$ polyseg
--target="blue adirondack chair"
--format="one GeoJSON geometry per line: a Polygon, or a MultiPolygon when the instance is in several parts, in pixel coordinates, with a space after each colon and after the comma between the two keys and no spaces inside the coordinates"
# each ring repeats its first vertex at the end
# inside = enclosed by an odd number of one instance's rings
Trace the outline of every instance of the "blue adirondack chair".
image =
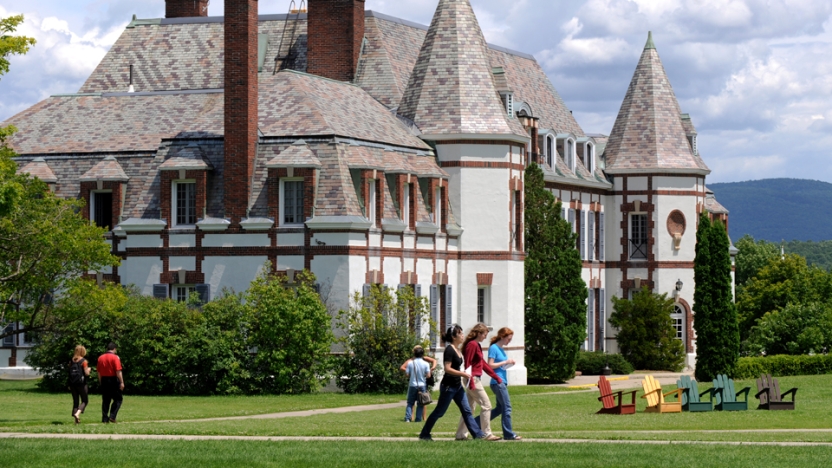
{"type": "Polygon", "coordinates": [[[748,409],[748,395],[750,391],[750,387],[746,387],[735,393],[734,381],[725,375],[719,375],[713,381],[713,394],[716,402],[715,409],[722,411],[739,411],[748,409]],[[740,395],[744,395],[744,401],[737,400],[740,395]]]}
{"type": "Polygon", "coordinates": [[[699,393],[697,381],[688,376],[683,374],[677,382],[677,387],[683,390],[682,397],[682,411],[697,412],[709,411],[713,410],[713,388],[711,388],[699,393]],[[701,398],[706,395],[709,397],[707,401],[701,398]]]}

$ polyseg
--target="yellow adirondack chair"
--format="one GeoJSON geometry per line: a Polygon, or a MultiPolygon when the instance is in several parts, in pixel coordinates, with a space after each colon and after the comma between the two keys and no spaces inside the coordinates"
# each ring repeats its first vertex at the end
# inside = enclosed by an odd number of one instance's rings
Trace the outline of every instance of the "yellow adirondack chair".
{"type": "Polygon", "coordinates": [[[663,394],[661,386],[651,375],[647,375],[642,382],[642,386],[645,394],[640,397],[646,399],[648,406],[645,411],[650,412],[665,413],[682,412],[682,389],[677,389],[663,394]],[[665,397],[676,394],[677,402],[665,402],[665,397]]]}

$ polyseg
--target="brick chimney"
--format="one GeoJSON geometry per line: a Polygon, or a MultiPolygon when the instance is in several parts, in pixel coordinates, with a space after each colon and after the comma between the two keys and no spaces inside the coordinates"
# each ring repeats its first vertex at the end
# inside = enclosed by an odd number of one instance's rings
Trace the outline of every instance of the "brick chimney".
{"type": "Polygon", "coordinates": [[[166,0],[166,18],[195,17],[203,17],[207,16],[209,0],[166,0]]]}
{"type": "Polygon", "coordinates": [[[307,72],[313,74],[340,81],[352,81],[355,76],[364,35],[365,19],[365,0],[308,0],[307,72]]]}
{"type": "Polygon", "coordinates": [[[232,226],[246,218],[258,138],[258,0],[225,0],[224,42],[225,46],[224,79],[224,198],[225,216],[231,219],[232,226]]]}

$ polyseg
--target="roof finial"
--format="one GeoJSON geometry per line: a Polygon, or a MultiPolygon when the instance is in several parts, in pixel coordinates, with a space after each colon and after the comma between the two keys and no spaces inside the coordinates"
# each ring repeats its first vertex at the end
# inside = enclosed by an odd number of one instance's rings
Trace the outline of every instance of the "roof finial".
{"type": "Polygon", "coordinates": [[[648,31],[648,38],[645,46],[645,50],[648,49],[656,49],[652,36],[652,31],[648,31]]]}

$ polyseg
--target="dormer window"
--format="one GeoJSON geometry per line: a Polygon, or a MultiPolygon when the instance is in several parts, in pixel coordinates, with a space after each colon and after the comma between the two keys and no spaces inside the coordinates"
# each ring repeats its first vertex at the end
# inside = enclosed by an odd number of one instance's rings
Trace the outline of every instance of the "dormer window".
{"type": "Polygon", "coordinates": [[[565,162],[569,169],[574,172],[575,168],[575,145],[573,140],[570,138],[566,140],[565,158],[565,162]]]}
{"type": "Polygon", "coordinates": [[[193,226],[197,223],[196,200],[196,180],[179,180],[174,182],[173,198],[172,205],[174,212],[174,226],[193,226]]]}
{"type": "Polygon", "coordinates": [[[501,97],[507,114],[510,118],[514,116],[514,110],[513,93],[501,93],[501,97]]]}
{"type": "Polygon", "coordinates": [[[696,136],[695,134],[691,135],[688,135],[687,138],[689,142],[692,151],[694,155],[698,155],[697,143],[696,136]]]}
{"type": "Polygon", "coordinates": [[[591,143],[587,143],[586,148],[584,154],[584,165],[591,174],[594,170],[594,148],[591,143]]]}
{"type": "Polygon", "coordinates": [[[545,147],[547,162],[550,168],[554,168],[555,166],[554,156],[555,152],[555,138],[551,135],[547,135],[545,141],[545,147]]]}

